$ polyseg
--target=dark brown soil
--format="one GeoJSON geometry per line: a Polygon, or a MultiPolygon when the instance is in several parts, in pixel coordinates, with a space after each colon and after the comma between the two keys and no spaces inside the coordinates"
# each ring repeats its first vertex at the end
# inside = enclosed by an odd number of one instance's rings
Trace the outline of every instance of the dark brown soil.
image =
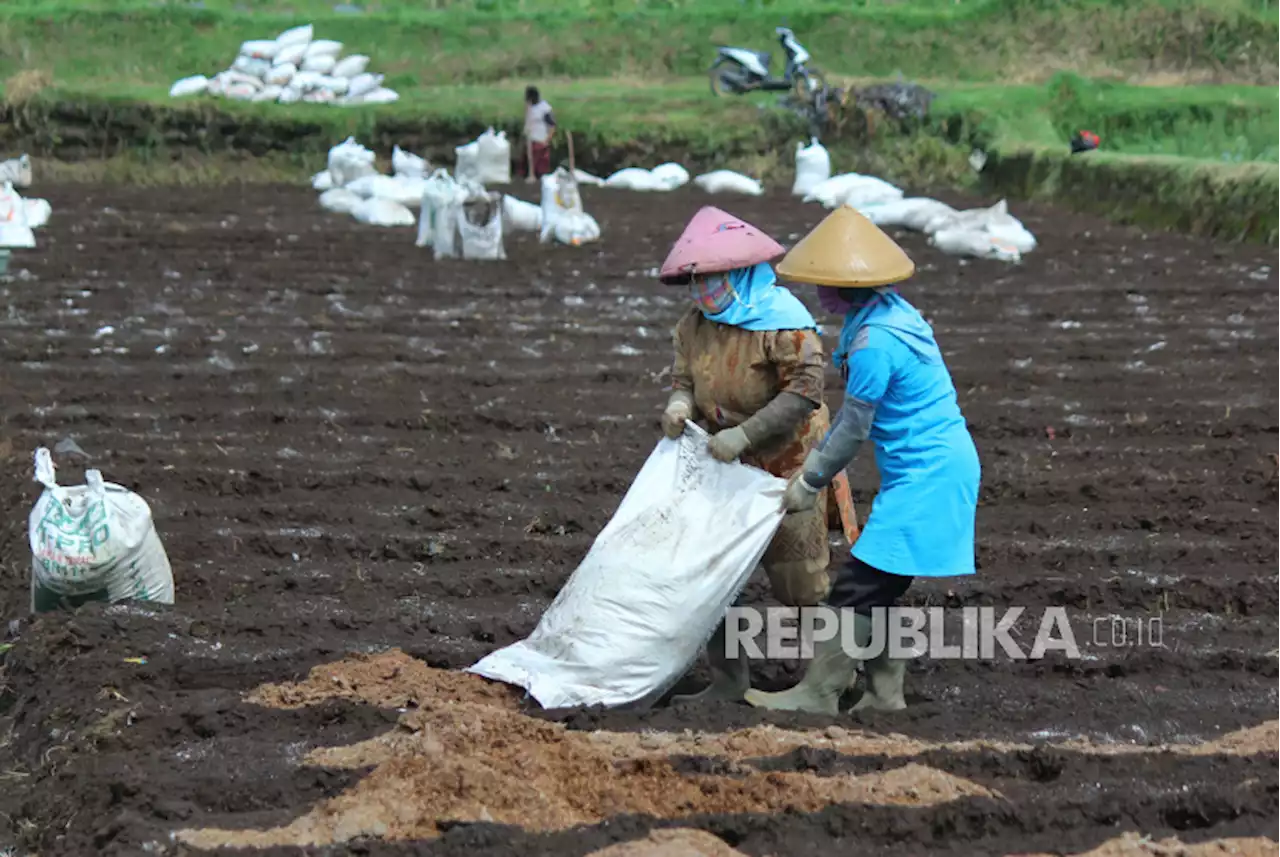
{"type": "MultiPolygon", "coordinates": [[[[151,192],[85,187],[40,187],[55,209],[38,250],[15,253],[0,326],[3,471],[0,605],[11,624],[0,703],[9,722],[0,756],[0,844],[47,855],[193,853],[170,838],[178,828],[264,828],[285,824],[361,780],[366,770],[301,765],[309,749],[352,744],[391,730],[399,713],[343,697],[296,709],[265,709],[242,698],[258,684],[302,679],[313,665],[397,646],[436,668],[460,668],[528,633],[603,526],[657,438],[671,327],[683,304],[648,275],[705,196],[589,192],[585,201],[606,232],[603,243],[580,251],[511,238],[503,264],[438,263],[412,245],[412,230],[375,230],[318,211],[312,191],[287,188],[151,192]],[[122,605],[30,620],[26,516],[37,495],[30,452],[69,434],[94,456],[106,475],[147,497],[176,573],[175,608],[122,605]]],[[[920,272],[903,290],[934,322],[983,461],[977,577],[920,584],[908,595],[913,604],[1067,606],[1089,659],[916,663],[908,675],[910,710],[896,717],[841,718],[841,725],[935,741],[976,739],[1046,745],[1042,750],[930,749],[906,759],[805,750],[746,762],[684,754],[670,760],[682,774],[734,778],[749,770],[831,777],[919,763],[1000,793],[924,806],[851,803],[805,812],[620,817],[587,828],[540,834],[487,823],[448,825],[439,839],[318,847],[311,853],[580,855],[660,826],[701,827],[748,854],[972,854],[1087,850],[1128,830],[1192,840],[1277,834],[1277,750],[1194,756],[1157,751],[1157,744],[1203,742],[1277,717],[1277,280],[1274,251],[1126,230],[1049,209],[1019,210],[1041,245],[1020,267],[948,259],[911,234],[902,239],[920,272]],[[1094,618],[1162,616],[1164,647],[1093,644],[1094,618]],[[1103,759],[1059,746],[1076,736],[1100,744],[1151,746],[1153,752],[1103,759]]],[[[824,730],[832,721],[722,706],[646,712],[530,712],[577,730],[725,730],[765,723],[824,730]]],[[[823,210],[778,197],[714,200],[789,242],[818,222],[823,210]]],[[[798,663],[757,664],[756,685],[782,687],[798,677],[798,663]]],[[[855,496],[865,516],[876,483],[869,457],[855,467],[855,496]]],[[[743,600],[767,601],[767,586],[754,581],[743,600]]]]}

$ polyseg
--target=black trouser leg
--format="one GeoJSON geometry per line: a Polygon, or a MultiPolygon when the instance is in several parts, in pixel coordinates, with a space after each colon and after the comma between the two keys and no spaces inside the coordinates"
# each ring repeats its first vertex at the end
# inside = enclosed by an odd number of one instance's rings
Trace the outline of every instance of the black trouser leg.
{"type": "Polygon", "coordinates": [[[905,593],[913,581],[914,577],[884,572],[854,557],[837,575],[827,599],[827,604],[834,608],[848,608],[870,617],[873,608],[892,608],[905,593]]]}

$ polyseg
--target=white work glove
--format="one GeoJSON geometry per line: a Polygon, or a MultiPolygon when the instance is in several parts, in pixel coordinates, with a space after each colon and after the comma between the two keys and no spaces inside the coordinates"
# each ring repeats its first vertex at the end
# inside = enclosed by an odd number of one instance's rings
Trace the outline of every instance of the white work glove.
{"type": "Polygon", "coordinates": [[[717,433],[708,441],[708,450],[712,457],[721,462],[729,462],[737,459],[750,446],[750,442],[745,431],[740,427],[734,427],[717,433]]]}
{"type": "Polygon", "coordinates": [[[669,439],[675,440],[682,435],[686,421],[692,416],[692,406],[686,398],[673,396],[661,418],[661,425],[665,436],[669,439]]]}
{"type": "Polygon", "coordinates": [[[813,488],[806,483],[803,478],[803,470],[795,473],[789,482],[784,495],[784,509],[788,514],[810,510],[815,506],[817,498],[821,490],[813,488]]]}

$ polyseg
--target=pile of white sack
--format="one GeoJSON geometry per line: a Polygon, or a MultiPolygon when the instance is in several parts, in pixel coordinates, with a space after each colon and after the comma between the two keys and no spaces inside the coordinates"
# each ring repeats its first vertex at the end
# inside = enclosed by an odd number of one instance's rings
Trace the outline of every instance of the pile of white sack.
{"type": "Polygon", "coordinates": [[[47,200],[36,198],[24,198],[15,188],[28,188],[34,182],[30,159],[25,153],[19,157],[0,162],[0,249],[30,249],[36,246],[33,230],[47,225],[53,211],[47,200]]]}
{"type": "Polygon", "coordinates": [[[230,68],[213,76],[196,75],[176,81],[168,94],[174,98],[206,94],[242,101],[290,103],[302,102],[348,106],[386,104],[399,100],[399,94],[383,85],[384,75],[367,72],[370,57],[360,54],[342,56],[343,42],[313,39],[313,26],[309,24],[286,30],[274,39],[245,41],[241,46],[239,54],[230,68]]]}
{"type": "Polygon", "coordinates": [[[312,177],[312,187],[320,191],[319,204],[326,210],[352,216],[357,222],[382,227],[412,226],[416,222],[412,210],[421,204],[426,185],[426,160],[395,147],[392,154],[393,175],[389,176],[377,172],[374,152],[361,145],[352,137],[329,150],[327,169],[312,177]]]}
{"type": "Polygon", "coordinates": [[[1019,220],[1008,212],[1007,201],[1001,200],[991,207],[959,211],[942,202],[926,198],[902,198],[896,200],[859,206],[858,210],[878,226],[904,228],[930,235],[929,243],[948,255],[1016,262],[1036,248],[1036,238],[1019,220]]]}

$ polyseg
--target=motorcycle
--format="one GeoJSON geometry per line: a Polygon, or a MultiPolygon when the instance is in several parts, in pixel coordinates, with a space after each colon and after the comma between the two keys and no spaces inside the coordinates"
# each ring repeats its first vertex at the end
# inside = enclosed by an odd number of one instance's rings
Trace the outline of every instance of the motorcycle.
{"type": "Polygon", "coordinates": [[[774,30],[788,59],[781,78],[772,77],[769,68],[772,55],[767,52],[758,52],[736,47],[720,46],[716,59],[709,69],[710,83],[713,95],[719,96],[727,92],[739,95],[754,91],[784,91],[793,89],[801,102],[808,103],[817,95],[826,90],[826,80],[820,71],[807,65],[810,55],[799,43],[789,28],[779,27],[774,30]]]}

